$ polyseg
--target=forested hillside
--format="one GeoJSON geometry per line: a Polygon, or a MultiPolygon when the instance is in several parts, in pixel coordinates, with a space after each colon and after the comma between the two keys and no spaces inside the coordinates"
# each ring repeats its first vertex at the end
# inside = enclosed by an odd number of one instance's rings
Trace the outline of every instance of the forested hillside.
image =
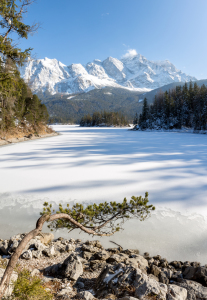
{"type": "Polygon", "coordinates": [[[138,121],[137,114],[135,117],[134,123],[138,122],[139,126],[137,127],[143,130],[148,129],[174,129],[172,128],[180,129],[183,127],[191,128],[197,131],[206,130],[207,128],[207,87],[203,84],[200,88],[197,83],[190,82],[189,86],[187,83],[182,87],[178,86],[174,89],[165,92],[161,92],[155,96],[153,104],[149,105],[146,98],[144,99],[143,108],[138,121]]]}
{"type": "Polygon", "coordinates": [[[1,30],[0,35],[0,138],[5,137],[9,135],[14,136],[34,133],[38,134],[38,132],[47,130],[46,124],[49,116],[45,105],[41,103],[37,95],[33,95],[27,84],[21,79],[18,67],[22,66],[25,61],[30,55],[32,49],[27,49],[23,51],[15,46],[14,40],[10,38],[10,34],[12,34],[18,38],[27,38],[29,33],[34,31],[35,27],[23,24],[23,14],[27,12],[27,7],[34,1],[24,0],[18,5],[13,1],[1,1],[0,6],[0,26],[1,30]]]}

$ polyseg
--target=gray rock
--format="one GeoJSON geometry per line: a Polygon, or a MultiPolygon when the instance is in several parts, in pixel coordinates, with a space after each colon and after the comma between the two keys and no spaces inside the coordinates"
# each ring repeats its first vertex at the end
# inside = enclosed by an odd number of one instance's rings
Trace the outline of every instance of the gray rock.
{"type": "Polygon", "coordinates": [[[120,254],[114,254],[109,257],[107,261],[107,262],[111,263],[115,263],[124,262],[127,258],[128,260],[128,255],[127,255],[123,253],[118,253],[120,254]]]}
{"type": "Polygon", "coordinates": [[[71,243],[75,243],[75,239],[71,238],[70,238],[69,242],[71,243]]]}
{"type": "Polygon", "coordinates": [[[8,241],[6,240],[1,242],[0,243],[0,252],[1,252],[6,255],[8,254],[9,244],[8,246],[8,241]]]}
{"type": "Polygon", "coordinates": [[[161,273],[161,269],[155,265],[151,265],[150,269],[150,273],[154,275],[155,277],[159,277],[160,273],[161,273]]]}
{"type": "Polygon", "coordinates": [[[31,276],[37,276],[41,274],[39,270],[37,269],[33,269],[31,273],[31,276]]]}
{"type": "Polygon", "coordinates": [[[39,251],[43,251],[46,247],[45,245],[38,240],[36,241],[35,241],[34,245],[35,249],[39,251]]]}
{"type": "Polygon", "coordinates": [[[96,253],[100,251],[100,249],[91,245],[89,245],[83,244],[82,247],[82,251],[88,251],[86,252],[96,253]]]}
{"type": "Polygon", "coordinates": [[[121,252],[126,254],[130,256],[131,255],[135,254],[139,254],[139,250],[137,249],[125,249],[127,250],[122,250],[121,252]]]}
{"type": "Polygon", "coordinates": [[[57,255],[55,254],[57,254],[55,250],[54,245],[50,246],[49,248],[45,248],[42,252],[43,254],[49,257],[53,257],[57,255]]]}
{"type": "Polygon", "coordinates": [[[183,279],[180,279],[179,282],[175,282],[175,284],[186,289],[187,291],[187,299],[190,300],[202,300],[207,299],[207,287],[204,287],[200,284],[194,281],[187,280],[183,279]]]}
{"type": "Polygon", "coordinates": [[[66,288],[62,289],[59,293],[58,291],[58,296],[62,296],[70,294],[72,291],[73,290],[69,287],[70,288],[66,288]]]}
{"type": "Polygon", "coordinates": [[[103,250],[94,254],[94,259],[99,260],[103,260],[104,261],[108,259],[110,255],[107,251],[103,250]]]}
{"type": "MultiPolygon", "coordinates": [[[[18,274],[17,273],[13,271],[10,279],[9,285],[5,292],[4,296],[6,297],[11,296],[11,295],[13,291],[13,287],[14,283],[17,279],[18,278],[18,274]]],[[[1,269],[0,267],[0,283],[3,276],[4,275],[5,269],[1,269]]]]}
{"type": "Polygon", "coordinates": [[[122,298],[119,298],[119,300],[136,300],[138,299],[130,296],[126,296],[122,298]]]}
{"type": "Polygon", "coordinates": [[[83,273],[83,269],[82,264],[78,256],[72,253],[68,258],[64,261],[63,266],[65,266],[64,274],[64,278],[65,277],[72,280],[76,281],[83,273]]]}
{"type": "Polygon", "coordinates": [[[164,272],[161,272],[159,275],[159,282],[160,282],[167,285],[168,283],[169,285],[169,280],[164,272]]]}
{"type": "Polygon", "coordinates": [[[32,256],[32,251],[30,250],[25,251],[22,255],[22,258],[26,259],[24,260],[28,260],[32,259],[33,255],[32,256]]]}
{"type": "Polygon", "coordinates": [[[135,273],[135,269],[132,267],[125,266],[124,264],[120,263],[119,264],[113,265],[106,265],[98,277],[96,283],[96,297],[101,298],[103,298],[109,294],[109,291],[116,295],[118,295],[119,294],[121,289],[126,286],[132,285],[134,278],[135,273]]]}
{"type": "Polygon", "coordinates": [[[94,270],[96,270],[102,268],[106,265],[106,262],[104,261],[97,260],[94,260],[90,261],[90,267],[94,270]]]}
{"type": "Polygon", "coordinates": [[[186,300],[187,298],[187,290],[184,288],[174,285],[169,285],[168,287],[167,300],[186,300]]]}
{"type": "Polygon", "coordinates": [[[79,295],[76,295],[82,299],[87,300],[93,300],[94,298],[94,296],[88,291],[83,291],[77,294],[79,295]]]}
{"type": "Polygon", "coordinates": [[[183,274],[183,278],[185,279],[189,279],[190,280],[194,277],[196,270],[195,268],[191,266],[187,266],[187,268],[186,266],[182,273],[183,274]]]}
{"type": "Polygon", "coordinates": [[[18,240],[14,240],[10,246],[9,250],[8,251],[9,253],[10,251],[10,253],[15,251],[18,246],[20,242],[18,240]]]}
{"type": "Polygon", "coordinates": [[[162,268],[161,270],[164,274],[165,272],[166,277],[169,279],[171,279],[173,275],[173,274],[172,270],[171,270],[167,268],[162,268]]]}
{"type": "Polygon", "coordinates": [[[91,258],[95,255],[93,253],[85,251],[84,253],[83,251],[83,258],[88,261],[88,260],[93,259],[91,258]]]}
{"type": "Polygon", "coordinates": [[[174,261],[170,262],[170,264],[171,265],[175,268],[177,269],[181,269],[182,267],[182,263],[179,261],[174,261]]]}
{"type": "Polygon", "coordinates": [[[33,258],[40,259],[38,258],[42,257],[42,251],[32,251],[33,258]]]}
{"type": "Polygon", "coordinates": [[[164,284],[157,282],[157,281],[150,278],[139,269],[137,269],[136,272],[136,277],[134,283],[135,288],[136,288],[135,292],[135,296],[139,298],[137,299],[141,299],[150,295],[152,296],[154,295],[158,296],[159,294],[159,299],[161,299],[165,300],[166,298],[167,290],[167,286],[164,284]]]}
{"type": "Polygon", "coordinates": [[[71,243],[66,245],[66,249],[64,249],[68,252],[75,251],[76,248],[74,244],[71,243]]]}

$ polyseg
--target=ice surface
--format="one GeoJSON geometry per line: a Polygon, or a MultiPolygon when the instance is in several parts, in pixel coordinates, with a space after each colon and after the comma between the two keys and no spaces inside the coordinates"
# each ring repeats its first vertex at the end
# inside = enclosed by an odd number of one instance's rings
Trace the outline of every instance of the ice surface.
{"type": "MultiPolygon", "coordinates": [[[[149,199],[157,208],[156,212],[146,221],[131,220],[127,222],[125,230],[109,238],[102,238],[101,242],[107,246],[113,247],[112,240],[127,248],[136,248],[143,252],[147,251],[151,254],[160,254],[168,259],[195,260],[207,263],[206,249],[207,245],[207,198],[207,150],[206,135],[188,133],[166,132],[146,132],[130,131],[125,128],[81,128],[77,126],[63,126],[57,125],[53,127],[62,134],[58,136],[0,147],[0,238],[5,238],[19,232],[25,232],[33,228],[43,202],[48,201],[55,203],[78,202],[88,203],[104,201],[122,201],[124,197],[144,195],[145,191],[149,191],[149,199]]],[[[79,235],[79,231],[71,233],[70,237],[88,239],[88,236],[83,234],[79,235]]],[[[68,232],[60,231],[55,235],[68,237],[68,232]]]]}

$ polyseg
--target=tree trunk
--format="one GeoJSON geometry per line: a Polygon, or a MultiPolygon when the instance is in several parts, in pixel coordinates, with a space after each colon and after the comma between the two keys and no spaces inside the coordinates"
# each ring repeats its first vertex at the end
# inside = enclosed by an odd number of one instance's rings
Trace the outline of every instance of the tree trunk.
{"type": "MultiPolygon", "coordinates": [[[[29,241],[37,236],[41,231],[43,226],[46,221],[53,221],[57,219],[66,219],[72,223],[78,228],[89,234],[100,236],[110,236],[114,233],[104,234],[98,233],[95,231],[87,228],[82,225],[76,221],[69,215],[64,213],[59,213],[61,214],[48,215],[44,215],[38,219],[37,223],[36,224],[36,228],[30,232],[24,237],[12,256],[6,269],[0,284],[0,298],[1,300],[9,284],[11,275],[21,254],[26,247],[29,241]]],[[[103,224],[104,225],[108,223],[108,221],[103,224]]]]}
{"type": "Polygon", "coordinates": [[[50,217],[49,215],[43,215],[43,216],[39,218],[36,224],[36,228],[30,232],[24,237],[12,256],[6,269],[3,277],[0,284],[0,298],[1,300],[9,284],[11,275],[16,265],[17,261],[30,240],[33,238],[34,238],[41,232],[43,225],[50,217]]]}

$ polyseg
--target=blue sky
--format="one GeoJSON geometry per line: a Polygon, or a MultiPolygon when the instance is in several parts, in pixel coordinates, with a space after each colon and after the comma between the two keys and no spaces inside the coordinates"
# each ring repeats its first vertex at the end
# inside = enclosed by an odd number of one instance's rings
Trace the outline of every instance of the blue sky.
{"type": "Polygon", "coordinates": [[[30,47],[34,48],[33,53],[38,58],[55,58],[67,65],[74,63],[80,63],[84,64],[96,58],[103,60],[109,56],[120,58],[130,49],[134,49],[150,60],[163,60],[168,59],[177,67],[183,71],[200,79],[207,78],[207,4],[207,0],[89,0],[37,0],[30,8],[27,16],[24,21],[28,23],[37,22],[41,22],[41,27],[36,34],[21,42],[20,46],[24,48],[30,47]]]}

